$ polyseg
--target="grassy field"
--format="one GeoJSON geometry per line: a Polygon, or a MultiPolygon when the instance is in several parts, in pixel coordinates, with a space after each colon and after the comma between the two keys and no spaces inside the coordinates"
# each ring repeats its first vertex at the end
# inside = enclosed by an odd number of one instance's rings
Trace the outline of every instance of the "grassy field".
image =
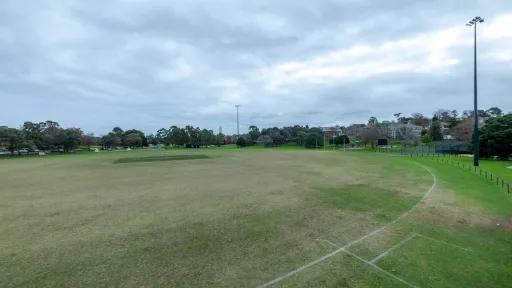
{"type": "Polygon", "coordinates": [[[512,287],[512,196],[497,190],[496,186],[469,172],[444,165],[427,158],[394,157],[380,153],[316,151],[293,149],[185,149],[165,151],[132,151],[0,160],[0,287],[416,287],[512,287]]]}

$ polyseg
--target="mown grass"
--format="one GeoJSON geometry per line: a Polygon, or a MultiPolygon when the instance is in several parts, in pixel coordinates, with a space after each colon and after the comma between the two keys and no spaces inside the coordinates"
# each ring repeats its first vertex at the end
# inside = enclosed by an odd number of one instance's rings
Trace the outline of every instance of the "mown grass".
{"type": "Polygon", "coordinates": [[[347,209],[365,212],[369,212],[377,219],[384,222],[388,222],[394,219],[399,215],[410,209],[420,198],[420,196],[403,194],[399,191],[381,188],[370,185],[357,184],[333,188],[327,188],[319,189],[320,193],[316,193],[319,199],[326,205],[339,209],[347,209]]]}
{"type": "MultiPolygon", "coordinates": [[[[512,282],[510,267],[512,239],[510,231],[512,204],[505,194],[473,174],[426,159],[397,157],[375,153],[351,153],[270,149],[196,150],[179,149],[166,151],[121,151],[62,157],[45,157],[0,161],[0,287],[255,287],[331,252],[334,248],[316,239],[326,239],[341,246],[373,231],[410,209],[432,184],[432,176],[415,161],[429,168],[437,176],[438,185],[430,197],[409,214],[383,231],[349,248],[365,259],[370,260],[412,233],[417,233],[470,248],[472,252],[467,255],[421,238],[413,239],[378,262],[382,268],[420,287],[467,287],[472,286],[505,287],[512,282]],[[144,161],[137,165],[114,165],[119,158],[178,157],[197,154],[211,157],[192,161],[144,161]]],[[[357,260],[342,253],[279,283],[276,287],[401,287],[395,280],[357,260]]]]}

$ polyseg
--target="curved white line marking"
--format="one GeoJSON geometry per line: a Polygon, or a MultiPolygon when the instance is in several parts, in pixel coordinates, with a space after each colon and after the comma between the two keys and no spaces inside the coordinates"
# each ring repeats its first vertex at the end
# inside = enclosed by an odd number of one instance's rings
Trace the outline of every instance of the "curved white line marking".
{"type": "Polygon", "coordinates": [[[407,211],[392,221],[381,227],[357,239],[352,241],[332,252],[314,260],[296,269],[276,278],[265,283],[261,285],[257,286],[257,288],[263,288],[271,286],[281,281],[302,271],[327,259],[341,252],[345,252],[347,248],[348,248],[357,243],[378,233],[392,225],[411,213],[416,207],[428,197],[437,185],[437,179],[430,169],[422,164],[415,162],[411,162],[420,166],[426,170],[433,178],[433,184],[420,200],[407,211]]]}

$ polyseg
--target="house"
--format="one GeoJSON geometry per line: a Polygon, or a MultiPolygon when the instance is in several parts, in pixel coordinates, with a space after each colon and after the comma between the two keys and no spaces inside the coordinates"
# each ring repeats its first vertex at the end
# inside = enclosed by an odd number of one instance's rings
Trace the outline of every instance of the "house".
{"type": "Polygon", "coordinates": [[[338,126],[333,126],[335,127],[319,127],[322,131],[324,135],[326,141],[328,141],[334,138],[339,136],[344,135],[344,131],[343,131],[342,127],[338,126]]]}

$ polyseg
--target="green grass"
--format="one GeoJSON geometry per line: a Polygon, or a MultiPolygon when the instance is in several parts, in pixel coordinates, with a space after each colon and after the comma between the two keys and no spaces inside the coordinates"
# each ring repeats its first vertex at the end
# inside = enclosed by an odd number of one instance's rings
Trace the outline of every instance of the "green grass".
{"type": "Polygon", "coordinates": [[[419,196],[403,194],[399,191],[390,190],[376,187],[369,185],[356,184],[344,186],[337,188],[326,188],[320,189],[320,193],[315,193],[325,204],[338,209],[348,209],[356,211],[371,212],[374,217],[381,221],[387,222],[391,221],[412,207],[420,198],[419,196]]]}
{"type": "MultiPolygon", "coordinates": [[[[471,249],[470,254],[425,238],[413,238],[378,262],[379,267],[420,287],[507,287],[512,281],[510,261],[512,257],[512,198],[492,184],[466,170],[459,169],[425,158],[393,157],[378,153],[358,153],[289,149],[227,149],[207,148],[201,149],[175,149],[163,151],[118,151],[43,157],[12,158],[0,161],[0,287],[255,287],[332,252],[336,248],[316,239],[325,239],[342,246],[383,226],[409,210],[432,185],[433,178],[420,164],[429,168],[437,177],[437,186],[429,197],[407,216],[351,247],[350,251],[367,260],[372,259],[410,235],[416,233],[471,249]],[[121,159],[125,164],[113,164],[121,159]]],[[[397,281],[343,252],[278,283],[275,287],[401,287],[397,281]]]]}

